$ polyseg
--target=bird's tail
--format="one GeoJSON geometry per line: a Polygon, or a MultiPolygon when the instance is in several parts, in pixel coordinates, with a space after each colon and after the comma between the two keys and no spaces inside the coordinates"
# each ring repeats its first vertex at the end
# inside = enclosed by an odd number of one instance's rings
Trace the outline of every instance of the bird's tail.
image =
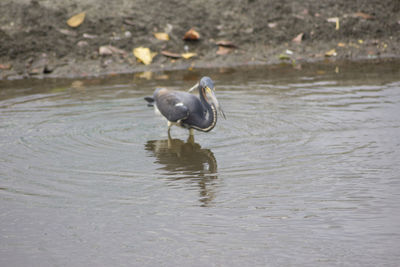
{"type": "Polygon", "coordinates": [[[144,97],[144,99],[149,103],[147,105],[150,107],[154,106],[154,98],[152,97],[144,97]]]}

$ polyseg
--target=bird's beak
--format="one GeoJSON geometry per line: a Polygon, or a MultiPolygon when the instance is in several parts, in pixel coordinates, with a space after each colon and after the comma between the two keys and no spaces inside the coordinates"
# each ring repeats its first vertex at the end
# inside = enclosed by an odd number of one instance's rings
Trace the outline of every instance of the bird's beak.
{"type": "Polygon", "coordinates": [[[197,88],[198,88],[199,84],[200,83],[196,83],[193,87],[188,90],[188,92],[191,92],[197,88]]]}
{"type": "Polygon", "coordinates": [[[207,95],[211,100],[214,104],[221,115],[225,120],[226,118],[226,117],[221,106],[218,101],[215,94],[214,90],[209,88],[210,87],[206,87],[206,93],[207,95]]]}

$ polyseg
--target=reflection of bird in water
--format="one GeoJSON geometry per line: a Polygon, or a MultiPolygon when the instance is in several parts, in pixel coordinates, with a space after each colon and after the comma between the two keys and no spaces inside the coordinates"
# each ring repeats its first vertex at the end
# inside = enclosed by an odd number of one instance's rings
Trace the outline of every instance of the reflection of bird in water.
{"type": "Polygon", "coordinates": [[[151,140],[146,143],[145,149],[152,152],[152,156],[156,157],[156,162],[164,166],[160,169],[167,171],[166,175],[171,175],[170,180],[190,179],[190,181],[196,182],[200,189],[200,200],[206,206],[214,197],[215,178],[217,180],[217,162],[211,150],[207,149],[202,149],[200,145],[191,141],[185,142],[181,140],[168,138],[167,140],[151,140]]]}
{"type": "Polygon", "coordinates": [[[225,119],[224,114],[215,95],[213,81],[208,77],[203,77],[196,85],[189,90],[190,92],[197,88],[199,92],[199,98],[187,92],[181,92],[168,90],[164,88],[160,88],[156,89],[152,97],[145,97],[145,99],[151,106],[155,101],[155,107],[168,121],[168,133],[170,133],[171,126],[174,125],[189,129],[191,137],[193,134],[193,129],[205,132],[211,131],[215,127],[217,120],[217,112],[218,110],[225,119]]]}

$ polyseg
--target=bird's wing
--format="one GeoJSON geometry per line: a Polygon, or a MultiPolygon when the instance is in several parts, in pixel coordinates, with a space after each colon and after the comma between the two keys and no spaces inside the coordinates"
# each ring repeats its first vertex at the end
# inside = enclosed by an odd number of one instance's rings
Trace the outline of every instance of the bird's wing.
{"type": "Polygon", "coordinates": [[[160,89],[154,93],[154,98],[156,102],[157,107],[161,114],[166,117],[169,121],[174,122],[185,119],[189,116],[189,110],[187,106],[183,103],[182,99],[177,92],[170,91],[166,89],[160,89]]]}

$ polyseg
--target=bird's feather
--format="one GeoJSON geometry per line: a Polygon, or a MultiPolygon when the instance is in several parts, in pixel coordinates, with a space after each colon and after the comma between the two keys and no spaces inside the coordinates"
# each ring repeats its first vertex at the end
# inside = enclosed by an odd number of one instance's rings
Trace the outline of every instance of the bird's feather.
{"type": "Polygon", "coordinates": [[[167,118],[168,121],[175,122],[186,119],[189,115],[189,109],[185,103],[181,96],[178,92],[170,91],[166,89],[160,89],[155,91],[154,97],[158,109],[163,116],[167,118]]]}

